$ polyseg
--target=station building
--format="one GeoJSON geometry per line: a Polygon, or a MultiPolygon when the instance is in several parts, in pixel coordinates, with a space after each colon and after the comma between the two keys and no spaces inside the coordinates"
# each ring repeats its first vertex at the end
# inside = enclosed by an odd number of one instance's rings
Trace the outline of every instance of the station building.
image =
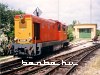
{"type": "Polygon", "coordinates": [[[74,27],[74,33],[73,33],[75,38],[94,38],[94,37],[96,34],[97,24],[76,24],[74,27]]]}

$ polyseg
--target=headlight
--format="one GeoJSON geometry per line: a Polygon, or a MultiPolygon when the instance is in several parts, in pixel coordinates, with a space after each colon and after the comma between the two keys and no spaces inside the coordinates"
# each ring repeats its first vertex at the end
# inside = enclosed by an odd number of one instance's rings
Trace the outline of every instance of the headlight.
{"type": "Polygon", "coordinates": [[[17,36],[16,38],[15,36],[14,41],[17,42],[18,40],[17,36]]]}

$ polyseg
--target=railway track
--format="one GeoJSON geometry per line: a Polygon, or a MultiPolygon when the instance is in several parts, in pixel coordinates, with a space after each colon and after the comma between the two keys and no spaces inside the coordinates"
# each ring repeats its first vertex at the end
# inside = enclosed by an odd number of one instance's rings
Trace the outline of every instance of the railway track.
{"type": "MultiPolygon", "coordinates": [[[[69,75],[74,69],[77,65],[66,65],[68,66],[64,65],[60,65],[58,66],[57,66],[43,74],[41,75],[59,75],[57,74],[64,75],[69,75]]],[[[96,47],[92,48],[90,49],[92,50],[85,51],[75,56],[69,57],[71,58],[64,60],[67,62],[73,62],[77,64],[79,64],[85,57],[86,59],[86,56],[90,54],[95,48],[96,47]]]]}
{"type": "MultiPolygon", "coordinates": [[[[26,75],[24,74],[28,75],[26,74],[31,75],[60,75],[58,74],[63,75],[67,75],[74,69],[76,65],[69,65],[65,66],[67,65],[62,65],[61,60],[64,60],[66,62],[72,62],[77,63],[77,64],[89,54],[94,50],[97,48],[98,48],[98,46],[94,47],[96,46],[92,47],[89,47],[87,50],[87,48],[80,51],[78,51],[73,54],[73,53],[70,55],[68,55],[64,56],[64,59],[61,55],[61,59],[59,56],[58,59],[55,58],[50,60],[54,60],[53,61],[58,63],[61,65],[53,66],[48,66],[48,65],[44,67],[44,66],[39,68],[36,70],[31,70],[23,73],[20,75],[26,75]]],[[[48,61],[50,61],[49,59],[48,61]]]]}
{"type": "MultiPolygon", "coordinates": [[[[15,72],[15,71],[24,69],[24,71],[26,67],[26,69],[29,68],[33,68],[33,66],[25,66],[20,63],[22,63],[20,59],[10,62],[2,64],[1,65],[0,69],[1,73],[0,74],[4,75],[7,74],[12,73],[10,72],[15,72]]],[[[34,66],[35,69],[36,67],[38,68],[34,70],[36,70],[40,67],[42,67],[40,66],[34,66]]],[[[49,57],[41,59],[41,63],[43,59],[44,60],[48,58],[49,57]]],[[[78,46],[78,45],[74,46],[71,46],[71,48],[78,46]]],[[[81,45],[86,44],[84,43],[82,44],[81,42],[81,45]]],[[[45,66],[41,66],[43,67],[45,67],[45,66]]],[[[21,73],[20,70],[19,73],[21,73]]],[[[79,45],[80,45],[80,44],[79,43],[79,45]]]]}
{"type": "Polygon", "coordinates": [[[2,73],[2,75],[6,75],[6,74],[12,75],[17,73],[17,74],[21,75],[22,74],[20,73],[25,74],[25,71],[28,73],[34,70],[34,71],[40,69],[41,68],[42,70],[43,67],[47,67],[45,66],[21,66],[21,67],[10,70],[2,73]],[[28,71],[29,70],[31,71],[28,71]],[[11,73],[12,74],[10,74],[10,73],[11,73]]]}
{"type": "Polygon", "coordinates": [[[11,69],[15,67],[21,66],[22,64],[21,63],[21,59],[17,59],[12,61],[11,61],[0,64],[0,72],[5,71],[11,69]]]}
{"type": "Polygon", "coordinates": [[[69,45],[69,48],[72,48],[77,47],[81,45],[85,44],[89,42],[92,42],[90,41],[86,41],[88,42],[78,43],[74,45],[73,44],[69,45]]]}
{"type": "MultiPolygon", "coordinates": [[[[69,54],[64,55],[54,58],[49,59],[45,59],[46,61],[51,62],[59,63],[60,65],[55,66],[47,65],[38,65],[30,66],[32,65],[24,66],[25,65],[16,68],[10,69],[12,70],[5,71],[0,74],[5,75],[33,75],[31,74],[36,75],[56,75],[58,73],[64,73],[60,75],[67,75],[67,74],[71,72],[69,71],[73,71],[72,70],[75,66],[76,65],[72,66],[69,66],[61,65],[61,60],[64,60],[66,62],[71,61],[69,62],[79,63],[84,57],[85,59],[85,55],[86,56],[91,52],[97,48],[98,48],[98,44],[95,48],[95,46],[84,49],[74,52],[73,52],[69,54]]],[[[39,61],[42,62],[43,62],[43,60],[39,61]]]]}

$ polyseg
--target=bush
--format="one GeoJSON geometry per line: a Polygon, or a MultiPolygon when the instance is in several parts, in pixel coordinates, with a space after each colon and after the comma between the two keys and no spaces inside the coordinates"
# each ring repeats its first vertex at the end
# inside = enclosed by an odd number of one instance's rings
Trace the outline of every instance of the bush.
{"type": "Polygon", "coordinates": [[[100,30],[97,30],[96,35],[100,36],[100,30]]]}
{"type": "Polygon", "coordinates": [[[71,41],[75,38],[74,37],[72,32],[68,32],[68,37],[69,41],[71,41]]]}
{"type": "Polygon", "coordinates": [[[72,41],[74,39],[73,32],[73,26],[70,25],[69,24],[67,33],[69,41],[72,41]]]}

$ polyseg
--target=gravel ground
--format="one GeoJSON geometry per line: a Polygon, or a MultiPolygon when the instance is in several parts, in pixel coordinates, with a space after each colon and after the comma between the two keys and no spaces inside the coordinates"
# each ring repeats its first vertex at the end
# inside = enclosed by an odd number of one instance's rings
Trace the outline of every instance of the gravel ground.
{"type": "Polygon", "coordinates": [[[76,71],[74,72],[72,72],[74,73],[70,75],[100,75],[100,49],[97,50],[97,51],[93,53],[94,56],[89,59],[89,60],[84,63],[82,63],[82,65],[78,67],[76,71]]]}

